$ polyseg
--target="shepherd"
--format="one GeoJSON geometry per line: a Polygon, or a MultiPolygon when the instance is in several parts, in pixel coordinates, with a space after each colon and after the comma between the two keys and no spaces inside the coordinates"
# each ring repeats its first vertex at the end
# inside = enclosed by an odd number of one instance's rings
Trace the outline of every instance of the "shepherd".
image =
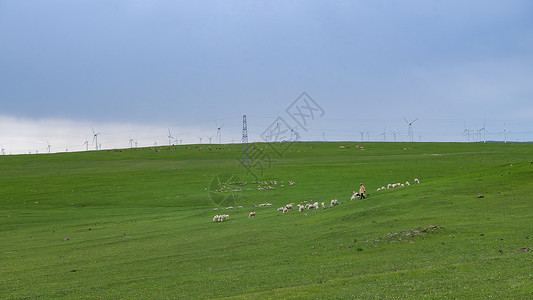
{"type": "Polygon", "coordinates": [[[364,183],[360,183],[359,196],[361,197],[358,199],[365,199],[364,192],[365,194],[365,188],[363,184],[364,183]]]}

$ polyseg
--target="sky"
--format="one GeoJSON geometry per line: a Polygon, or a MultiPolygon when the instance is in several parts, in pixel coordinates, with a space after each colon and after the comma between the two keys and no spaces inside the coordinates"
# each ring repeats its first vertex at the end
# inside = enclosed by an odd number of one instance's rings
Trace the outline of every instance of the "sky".
{"type": "Polygon", "coordinates": [[[248,140],[254,142],[270,139],[278,123],[291,129],[293,134],[282,138],[315,141],[407,141],[466,142],[486,140],[533,141],[533,2],[529,0],[498,1],[494,0],[444,1],[418,0],[334,1],[236,1],[42,0],[0,0],[0,144],[5,154],[35,153],[56,152],[95,149],[94,132],[102,149],[130,147],[130,140],[140,146],[164,145],[170,143],[229,143],[242,141],[243,114],[247,116],[248,140]],[[408,123],[413,121],[410,136],[408,123]]]}

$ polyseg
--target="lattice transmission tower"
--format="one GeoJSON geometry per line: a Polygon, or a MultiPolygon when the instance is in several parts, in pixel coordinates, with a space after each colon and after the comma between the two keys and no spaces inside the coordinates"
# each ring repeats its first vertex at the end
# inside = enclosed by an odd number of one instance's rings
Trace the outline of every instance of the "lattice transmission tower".
{"type": "Polygon", "coordinates": [[[248,141],[247,124],[246,115],[243,115],[243,121],[242,140],[242,166],[245,167],[250,167],[250,161],[249,154],[248,141]]]}

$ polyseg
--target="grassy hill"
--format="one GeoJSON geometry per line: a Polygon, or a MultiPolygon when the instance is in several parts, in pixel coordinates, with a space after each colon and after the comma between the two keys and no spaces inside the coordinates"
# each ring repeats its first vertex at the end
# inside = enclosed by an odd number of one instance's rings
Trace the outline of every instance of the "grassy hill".
{"type": "Polygon", "coordinates": [[[533,252],[523,248],[533,249],[533,204],[530,193],[533,189],[533,146],[529,144],[431,143],[299,143],[251,146],[252,162],[261,163],[250,169],[239,166],[240,145],[200,145],[36,155],[0,156],[0,299],[45,298],[264,298],[438,298],[533,298],[533,252]],[[289,203],[325,202],[327,206],[331,199],[339,199],[339,205],[327,209],[281,212],[275,209],[289,203]],[[349,200],[353,190],[357,190],[360,182],[364,182],[369,196],[363,200],[349,200]],[[410,186],[378,191],[379,186],[410,181],[410,186]],[[212,222],[213,215],[222,213],[231,215],[226,222],[212,222]],[[247,218],[250,211],[256,211],[256,218],[247,218]],[[273,203],[266,207],[251,207],[262,203],[273,203]],[[414,177],[420,179],[421,184],[413,184],[414,177]],[[280,155],[275,151],[285,149],[280,155]]]}

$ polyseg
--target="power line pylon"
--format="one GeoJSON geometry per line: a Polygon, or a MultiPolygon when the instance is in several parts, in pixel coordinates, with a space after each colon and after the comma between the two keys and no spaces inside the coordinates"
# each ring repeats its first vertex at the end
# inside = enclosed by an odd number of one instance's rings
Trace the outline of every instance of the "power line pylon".
{"type": "Polygon", "coordinates": [[[242,163],[241,163],[243,167],[250,167],[250,161],[249,154],[248,141],[247,124],[246,115],[243,115],[243,120],[242,141],[242,163]]]}

